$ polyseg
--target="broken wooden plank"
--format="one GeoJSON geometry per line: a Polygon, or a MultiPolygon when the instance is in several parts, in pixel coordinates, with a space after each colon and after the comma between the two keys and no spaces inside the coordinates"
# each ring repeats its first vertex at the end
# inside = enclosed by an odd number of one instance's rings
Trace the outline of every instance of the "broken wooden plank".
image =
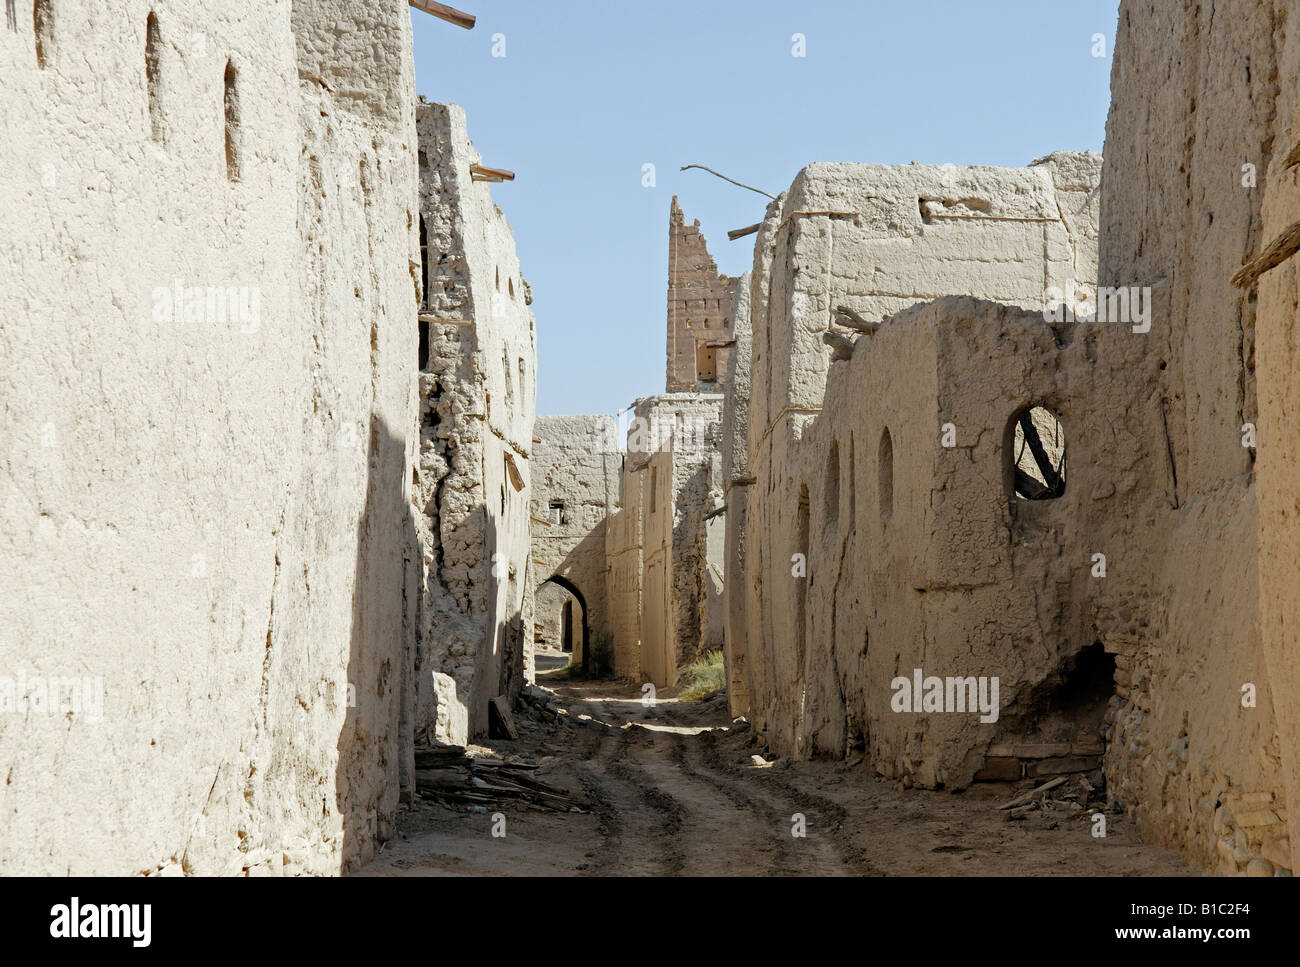
{"type": "Polygon", "coordinates": [[[436,768],[467,764],[466,748],[457,746],[447,747],[430,747],[418,748],[413,751],[416,768],[436,768]]]}
{"type": "Polygon", "coordinates": [[[459,771],[416,769],[416,788],[428,787],[462,789],[467,786],[469,779],[468,773],[459,771]]]}
{"type": "Polygon", "coordinates": [[[514,459],[513,454],[507,451],[505,455],[505,461],[510,479],[512,485],[516,492],[522,492],[525,487],[525,480],[514,459]]]}
{"type": "Polygon", "coordinates": [[[507,170],[491,168],[481,165],[472,165],[470,170],[473,180],[497,182],[515,180],[515,172],[507,170]]]}
{"type": "Polygon", "coordinates": [[[1288,259],[1300,250],[1300,221],[1291,225],[1268,246],[1265,250],[1245,264],[1230,280],[1233,286],[1239,288],[1247,288],[1252,285],[1265,273],[1288,259]]]}
{"type": "Polygon", "coordinates": [[[730,240],[735,240],[748,235],[758,232],[762,224],[761,222],[742,228],[726,232],[730,240]]]}
{"type": "Polygon", "coordinates": [[[1026,776],[1031,778],[1055,775],[1075,774],[1088,772],[1092,772],[1101,767],[1102,762],[1100,756],[1062,756],[1035,760],[1026,764],[1026,776]]]}
{"type": "Polygon", "coordinates": [[[517,786],[520,788],[570,798],[568,793],[531,776],[511,773],[512,774],[497,774],[492,777],[494,782],[517,786]]]}
{"type": "Polygon", "coordinates": [[[583,805],[584,803],[565,793],[540,784],[541,788],[532,788],[532,784],[524,784],[521,777],[514,776],[510,777],[496,776],[492,784],[475,785],[478,789],[486,791],[493,791],[518,797],[533,799],[540,797],[546,799],[561,801],[566,805],[583,805]]]}
{"type": "Polygon", "coordinates": [[[519,734],[515,725],[511,711],[509,701],[506,696],[496,696],[489,701],[489,728],[490,734],[495,733],[492,737],[513,740],[519,739],[519,734]]]}
{"type": "Polygon", "coordinates": [[[1067,777],[1063,776],[1049,781],[1022,795],[998,807],[1001,810],[1010,810],[1027,804],[1032,801],[1040,794],[1060,786],[1067,781],[1067,777]]]}
{"type": "Polygon", "coordinates": [[[880,327],[880,323],[867,320],[849,306],[836,306],[836,313],[848,321],[840,324],[868,333],[873,333],[880,327]]]}
{"type": "Polygon", "coordinates": [[[440,19],[466,29],[472,29],[476,23],[476,17],[434,0],[408,0],[409,5],[440,19]]]}
{"type": "Polygon", "coordinates": [[[512,762],[490,759],[469,759],[469,765],[474,769],[484,768],[490,770],[504,769],[509,770],[535,770],[539,768],[535,763],[512,762]]]}

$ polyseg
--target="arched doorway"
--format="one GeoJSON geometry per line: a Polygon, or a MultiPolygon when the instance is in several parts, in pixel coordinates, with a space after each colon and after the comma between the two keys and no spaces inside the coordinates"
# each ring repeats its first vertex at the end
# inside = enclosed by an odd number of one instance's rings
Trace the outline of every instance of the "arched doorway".
{"type": "Polygon", "coordinates": [[[590,667],[589,613],[584,595],[574,583],[560,575],[553,575],[537,587],[535,610],[539,643],[544,643],[580,661],[585,673],[590,667]],[[547,593],[548,586],[560,593],[552,594],[547,593]]]}

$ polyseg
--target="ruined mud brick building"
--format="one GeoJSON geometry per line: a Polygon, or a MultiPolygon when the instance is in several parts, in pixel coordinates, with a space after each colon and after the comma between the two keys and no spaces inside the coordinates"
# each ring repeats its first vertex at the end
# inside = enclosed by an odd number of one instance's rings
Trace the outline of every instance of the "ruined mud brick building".
{"type": "Polygon", "coordinates": [[[615,624],[623,634],[614,641],[616,664],[634,676],[638,656],[642,679],[661,687],[675,685],[679,672],[709,647],[708,622],[709,583],[706,517],[721,501],[720,424],[722,396],[715,393],[668,393],[637,400],[629,427],[620,490],[620,511],[627,523],[608,532],[607,555],[610,561],[619,561],[625,570],[618,576],[627,590],[610,594],[615,624]]]}
{"type": "Polygon", "coordinates": [[[667,392],[636,400],[627,421],[625,451],[612,418],[591,416],[541,417],[534,459],[538,469],[533,516],[533,565],[538,595],[547,594],[538,620],[562,629],[566,595],[541,590],[549,583],[560,585],[577,601],[587,629],[574,638],[613,652],[600,658],[619,677],[670,687],[680,671],[706,649],[722,647],[722,520],[712,525],[712,559],[707,517],[722,504],[720,436],[723,382],[729,377],[732,339],[731,310],[737,280],[719,274],[697,222],[688,227],[676,196],[670,205],[667,316],[667,392]],[[696,371],[697,359],[708,358],[709,368],[696,371]]]}
{"type": "Polygon", "coordinates": [[[413,705],[415,735],[460,745],[487,734],[489,700],[503,694],[513,702],[523,684],[533,678],[532,583],[528,576],[530,549],[530,461],[535,420],[536,340],[530,289],[521,276],[512,233],[503,213],[493,202],[489,182],[474,174],[482,161],[469,140],[464,110],[454,105],[420,103],[417,112],[421,185],[419,222],[424,298],[420,313],[420,452],[414,480],[418,526],[424,549],[420,614],[416,645],[413,705]]]}
{"type": "MultiPolygon", "coordinates": [[[[997,432],[982,430],[992,400],[944,400],[954,378],[993,369],[999,352],[1016,362],[1013,340],[973,346],[923,335],[895,344],[892,312],[945,295],[973,295],[994,303],[1041,307],[1045,286],[1095,282],[1098,156],[1059,153],[1025,168],[813,164],[769,208],[755,243],[748,322],[752,330],[747,411],[728,411],[745,422],[744,511],[727,515],[731,556],[725,594],[744,627],[728,629],[729,655],[748,670],[749,715],[784,754],[843,753],[847,736],[860,742],[872,701],[864,687],[888,686],[857,668],[872,639],[910,674],[929,649],[931,663],[944,661],[924,634],[926,610],[968,600],[977,585],[1013,590],[987,573],[988,558],[963,561],[960,552],[974,540],[970,509],[949,498],[956,519],[936,520],[931,491],[941,493],[950,469],[933,464],[943,422],[956,423],[960,448],[943,453],[968,461],[975,442],[1000,453],[1005,415],[996,416],[997,432]],[[886,320],[880,332],[859,336],[851,365],[833,364],[823,334],[842,332],[844,306],[869,324],[886,320]],[[828,638],[853,628],[852,652],[838,657],[828,638]],[[823,592],[840,607],[822,615],[814,605],[823,592]],[[829,379],[849,382],[834,394],[837,410],[827,406],[829,379]],[[856,362],[860,354],[889,359],[878,369],[856,362]],[[912,598],[886,601],[883,596],[905,586],[912,598]],[[863,603],[861,614],[842,605],[856,596],[863,603]],[[918,555],[907,576],[906,555],[918,555]],[[942,349],[958,358],[936,358],[942,349]]],[[[930,784],[965,785],[979,767],[950,736],[933,733],[927,747],[920,730],[939,728],[927,717],[892,717],[875,723],[871,751],[876,768],[930,784]],[[881,737],[892,726],[911,742],[907,761],[893,762],[881,737]],[[956,756],[961,769],[938,765],[934,757],[956,756]]],[[[991,608],[993,641],[1034,633],[1034,616],[991,608]]],[[[1053,364],[1026,355],[1017,361],[1021,372],[1053,364]]],[[[961,635],[942,644],[965,649],[967,633],[956,618],[961,635]]],[[[1052,674],[1054,666],[1026,672],[1028,682],[1052,674]]],[[[1003,483],[999,473],[989,498],[999,505],[1003,483]]],[[[737,498],[741,476],[732,470],[730,498],[737,498]]],[[[735,425],[724,428],[724,440],[738,437],[735,425]]]]}
{"type": "Polygon", "coordinates": [[[1284,26],[1297,4],[1236,5],[1237,13],[1127,2],[1120,9],[1099,211],[1093,159],[1055,154],[1045,165],[1057,202],[1016,216],[1044,231],[1042,245],[992,221],[1034,197],[1004,182],[959,194],[914,183],[898,194],[892,219],[879,189],[855,199],[853,172],[812,165],[767,213],[751,278],[752,357],[737,340],[736,387],[751,384],[748,405],[728,400],[724,441],[747,422],[748,453],[728,455],[728,653],[736,709],[748,711],[776,749],[795,755],[840,755],[862,746],[875,769],[911,784],[959,788],[978,778],[1049,775],[1104,764],[1109,794],[1135,818],[1143,835],[1219,872],[1282,876],[1295,867],[1285,802],[1299,793],[1296,641],[1285,620],[1295,604],[1297,438],[1290,385],[1297,360],[1288,334],[1296,316],[1297,101],[1279,82],[1300,60],[1284,26]],[[1149,332],[1123,322],[1047,323],[1041,293],[1066,271],[1086,282],[1093,232],[1099,240],[1098,282],[1146,299],[1149,332]],[[927,675],[999,676],[1000,717],[899,714],[890,706],[892,680],[919,668],[927,675]],[[1030,407],[1045,407],[1058,419],[1070,457],[1058,499],[1025,500],[1016,483],[1016,426],[1030,407]],[[898,263],[899,246],[872,251],[872,222],[907,237],[933,236],[934,248],[898,263]],[[820,346],[842,303],[880,328],[820,346]],[[995,256],[963,278],[946,252],[995,256]],[[1040,266],[1014,266],[997,254],[1043,252],[1040,266]],[[946,228],[970,234],[952,251],[941,245],[946,228]],[[793,554],[807,554],[806,580],[791,575],[793,554]],[[944,291],[984,296],[927,302],[944,291]],[[1259,463],[1249,433],[1258,424],[1259,463]]]}
{"type": "Polygon", "coordinates": [[[610,416],[550,416],[537,419],[533,462],[531,578],[537,596],[538,640],[551,647],[572,652],[574,662],[590,664],[592,646],[599,646],[608,636],[609,609],[606,603],[606,520],[616,500],[622,458],[618,448],[616,423],[610,416]]]}
{"type": "Polygon", "coordinates": [[[402,1],[296,0],[293,4],[40,0],[0,28],[0,109],[12,134],[0,145],[4,264],[0,462],[0,762],[0,871],[7,873],[331,873],[360,863],[391,835],[430,681],[415,678],[446,651],[444,587],[490,609],[476,628],[495,646],[470,694],[518,687],[526,622],[527,464],[534,372],[530,322],[508,232],[470,180],[468,146],[453,139],[437,182],[420,192],[410,14],[402,1]],[[480,580],[427,490],[444,459],[465,476],[486,454],[495,458],[475,486],[488,491],[474,540],[505,549],[515,576],[480,580]],[[421,340],[421,211],[432,216],[438,288],[427,340],[421,340]],[[102,697],[101,715],[35,699],[37,680],[92,686],[102,697]],[[496,258],[504,295],[482,294],[496,258]],[[506,476],[511,517],[496,514],[506,476]],[[510,391],[497,364],[508,347],[510,391]],[[443,367],[422,376],[421,355],[443,367]],[[438,438],[438,419],[457,434],[438,438]]]}

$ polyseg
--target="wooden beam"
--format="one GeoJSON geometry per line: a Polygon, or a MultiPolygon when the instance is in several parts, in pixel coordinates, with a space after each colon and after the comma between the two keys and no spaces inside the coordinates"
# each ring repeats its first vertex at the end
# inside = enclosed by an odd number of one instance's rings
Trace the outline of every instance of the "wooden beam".
{"type": "Polygon", "coordinates": [[[879,328],[881,324],[867,320],[854,310],[846,306],[837,306],[836,313],[849,321],[842,324],[862,332],[873,333],[879,328]]]}
{"type": "Polygon", "coordinates": [[[1064,493],[1064,483],[1040,439],[1037,429],[1033,422],[1031,411],[1026,409],[1018,421],[1025,440],[1046,485],[1046,492],[1040,495],[1038,499],[1058,497],[1064,493]]]}
{"type": "Polygon", "coordinates": [[[730,240],[734,240],[758,232],[762,224],[761,222],[739,229],[728,231],[727,235],[730,240]]]}
{"type": "Polygon", "coordinates": [[[503,169],[495,169],[480,165],[472,165],[470,170],[473,179],[476,180],[496,182],[507,181],[513,181],[515,178],[515,172],[503,169]]]}
{"type": "Polygon", "coordinates": [[[434,0],[408,0],[409,5],[440,19],[466,29],[472,29],[476,23],[476,17],[434,0]]]}
{"type": "Polygon", "coordinates": [[[525,481],[512,455],[508,451],[505,455],[505,459],[511,484],[517,492],[523,492],[525,485],[525,481]]]}
{"type": "Polygon", "coordinates": [[[1288,259],[1300,250],[1300,221],[1291,225],[1264,250],[1233,275],[1230,281],[1233,286],[1239,288],[1246,288],[1253,284],[1260,276],[1288,259]]]}
{"type": "Polygon", "coordinates": [[[1043,784],[1024,794],[1015,798],[1010,801],[999,806],[998,810],[1008,810],[1029,803],[1040,794],[1058,787],[1067,781],[1067,777],[1059,777],[1043,784]]]}

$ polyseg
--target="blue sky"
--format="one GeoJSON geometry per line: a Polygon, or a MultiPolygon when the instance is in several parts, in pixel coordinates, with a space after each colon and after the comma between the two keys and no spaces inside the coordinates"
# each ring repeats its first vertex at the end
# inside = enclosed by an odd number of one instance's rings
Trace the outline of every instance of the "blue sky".
{"type": "Polygon", "coordinates": [[[469,32],[412,9],[418,92],[432,101],[459,103],[467,110],[470,134],[486,165],[515,170],[517,181],[492,187],[514,230],[523,273],[533,287],[539,351],[538,414],[613,412],[664,388],[668,211],[676,193],[689,220],[698,218],[721,271],[734,276],[751,266],[753,237],[728,242],[725,232],[760,220],[767,199],[682,165],[698,162],[777,195],[809,161],[1024,164],[1055,149],[1102,149],[1118,0],[877,0],[584,2],[577,0],[458,0],[452,4],[478,16],[469,32]],[[655,164],[656,187],[642,187],[642,165],[655,164]],[[794,33],[805,35],[806,57],[791,56],[794,33]],[[494,34],[504,34],[505,57],[492,57],[494,34]],[[1093,35],[1105,35],[1105,57],[1093,57],[1093,35]]]}

